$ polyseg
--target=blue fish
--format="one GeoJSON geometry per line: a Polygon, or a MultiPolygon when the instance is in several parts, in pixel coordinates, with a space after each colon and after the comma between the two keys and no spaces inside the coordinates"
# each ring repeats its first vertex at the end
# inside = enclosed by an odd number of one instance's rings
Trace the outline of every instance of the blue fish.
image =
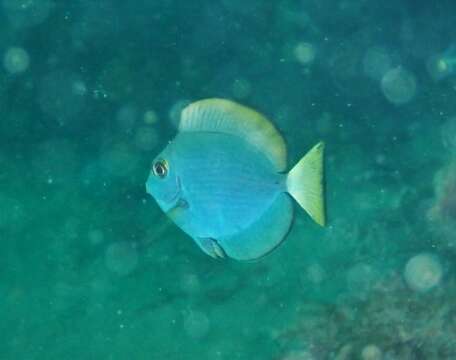
{"type": "Polygon", "coordinates": [[[271,122],[258,112],[229,100],[221,99],[204,99],[191,104],[182,110],[177,135],[153,161],[151,172],[146,183],[146,190],[156,201],[160,207],[184,232],[188,234],[205,253],[215,258],[229,257],[238,260],[252,260],[260,258],[272,251],[284,240],[291,226],[293,215],[293,197],[317,224],[324,226],[325,218],[323,191],[323,161],[324,143],[318,143],[287,173],[286,146],[282,137],[271,122]]]}

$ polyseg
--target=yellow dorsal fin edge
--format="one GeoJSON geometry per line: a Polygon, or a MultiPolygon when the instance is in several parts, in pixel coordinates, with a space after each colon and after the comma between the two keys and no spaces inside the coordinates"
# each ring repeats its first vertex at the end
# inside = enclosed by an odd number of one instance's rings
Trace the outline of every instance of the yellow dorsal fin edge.
{"type": "Polygon", "coordinates": [[[202,132],[206,131],[219,132],[241,137],[257,148],[267,156],[274,166],[277,171],[284,171],[286,168],[286,146],[282,136],[271,122],[261,114],[252,109],[229,100],[223,99],[212,98],[198,101],[192,103],[183,109],[179,125],[179,131],[198,131],[202,132]]]}

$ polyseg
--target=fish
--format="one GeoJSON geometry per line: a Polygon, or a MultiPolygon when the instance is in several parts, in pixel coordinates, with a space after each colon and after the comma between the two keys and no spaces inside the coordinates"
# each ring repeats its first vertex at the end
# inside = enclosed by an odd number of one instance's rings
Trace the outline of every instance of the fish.
{"type": "Polygon", "coordinates": [[[191,103],[182,110],[179,121],[177,134],[153,160],[150,172],[146,182],[146,190],[155,200],[163,212],[182,230],[192,238],[202,251],[213,258],[229,258],[240,261],[250,261],[262,258],[278,247],[289,233],[294,215],[293,198],[318,225],[325,226],[324,177],[324,142],[319,142],[302,157],[291,170],[287,171],[287,151],[284,139],[271,121],[257,111],[228,99],[210,98],[191,103]]]}

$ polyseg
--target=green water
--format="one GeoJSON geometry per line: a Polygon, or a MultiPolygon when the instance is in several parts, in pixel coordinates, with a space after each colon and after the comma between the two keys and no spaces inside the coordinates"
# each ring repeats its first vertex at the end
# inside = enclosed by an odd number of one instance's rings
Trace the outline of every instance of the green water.
{"type": "Polygon", "coordinates": [[[456,51],[452,50],[456,8],[449,0],[435,3],[402,0],[397,2],[308,0],[130,1],[0,0],[0,317],[0,359],[255,359],[264,360],[355,359],[456,359],[455,251],[456,209],[456,51]],[[187,103],[207,97],[225,97],[253,107],[272,118],[288,143],[290,166],[320,139],[326,142],[326,197],[328,221],[326,228],[317,227],[301,209],[297,209],[293,229],[282,246],[261,261],[250,263],[212,260],[163,215],[153,199],[146,194],[145,185],[152,159],[175,134],[180,111],[187,103]]]}

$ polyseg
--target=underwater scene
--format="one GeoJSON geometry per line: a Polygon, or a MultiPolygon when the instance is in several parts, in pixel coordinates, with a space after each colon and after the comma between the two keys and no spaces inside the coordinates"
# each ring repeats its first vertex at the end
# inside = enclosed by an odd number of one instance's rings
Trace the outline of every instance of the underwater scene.
{"type": "Polygon", "coordinates": [[[452,1],[294,0],[131,0],[0,0],[0,323],[0,359],[85,359],[336,360],[456,359],[456,3],[452,1]]]}

